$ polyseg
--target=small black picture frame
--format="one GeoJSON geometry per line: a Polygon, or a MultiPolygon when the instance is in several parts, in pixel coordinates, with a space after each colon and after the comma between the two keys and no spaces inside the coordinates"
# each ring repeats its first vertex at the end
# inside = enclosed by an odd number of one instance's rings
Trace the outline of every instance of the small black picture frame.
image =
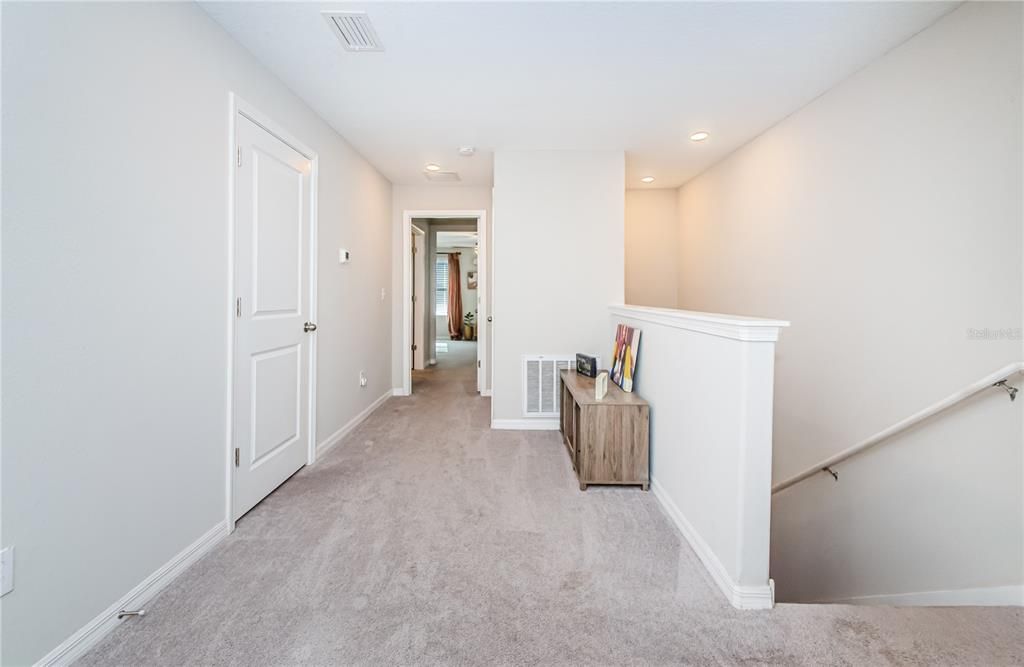
{"type": "Polygon", "coordinates": [[[576,353],[576,372],[581,375],[593,378],[596,377],[598,370],[596,357],[579,353],[576,353]]]}

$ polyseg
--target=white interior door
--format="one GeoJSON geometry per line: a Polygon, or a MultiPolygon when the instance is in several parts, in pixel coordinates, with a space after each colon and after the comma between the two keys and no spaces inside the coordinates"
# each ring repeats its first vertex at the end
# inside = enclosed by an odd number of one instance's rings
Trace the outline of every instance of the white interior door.
{"type": "Polygon", "coordinates": [[[485,215],[481,215],[477,221],[478,242],[477,267],[478,282],[477,287],[477,391],[482,393],[487,389],[486,382],[488,364],[487,360],[488,348],[490,341],[490,317],[488,269],[489,245],[490,241],[488,233],[487,220],[485,215]]]}
{"type": "Polygon", "coordinates": [[[421,370],[425,368],[425,341],[424,331],[426,320],[425,306],[426,302],[426,288],[425,271],[426,253],[425,234],[413,227],[413,346],[414,369],[421,370]]]}
{"type": "Polygon", "coordinates": [[[235,193],[235,264],[236,306],[233,382],[233,438],[235,461],[233,484],[233,518],[239,518],[307,462],[309,410],[310,337],[316,326],[307,321],[310,310],[311,162],[293,148],[240,114],[236,140],[240,150],[235,193]]]}

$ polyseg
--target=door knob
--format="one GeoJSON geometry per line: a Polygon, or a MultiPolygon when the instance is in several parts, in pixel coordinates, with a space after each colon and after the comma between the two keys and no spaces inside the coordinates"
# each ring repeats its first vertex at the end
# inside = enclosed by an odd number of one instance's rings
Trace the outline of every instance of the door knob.
{"type": "Polygon", "coordinates": [[[305,322],[303,328],[306,333],[315,332],[317,329],[317,324],[310,322],[305,322]]]}

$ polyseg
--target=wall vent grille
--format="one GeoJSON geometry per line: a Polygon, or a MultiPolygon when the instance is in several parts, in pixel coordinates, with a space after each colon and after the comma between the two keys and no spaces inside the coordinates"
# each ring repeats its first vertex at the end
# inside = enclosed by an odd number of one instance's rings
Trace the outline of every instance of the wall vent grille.
{"type": "Polygon", "coordinates": [[[522,359],[523,373],[523,415],[529,417],[557,417],[560,411],[559,388],[559,370],[574,368],[575,355],[524,355],[522,359]]]}
{"type": "Polygon", "coordinates": [[[356,52],[383,51],[384,49],[366,12],[354,11],[332,12],[322,12],[324,18],[346,50],[356,52]]]}

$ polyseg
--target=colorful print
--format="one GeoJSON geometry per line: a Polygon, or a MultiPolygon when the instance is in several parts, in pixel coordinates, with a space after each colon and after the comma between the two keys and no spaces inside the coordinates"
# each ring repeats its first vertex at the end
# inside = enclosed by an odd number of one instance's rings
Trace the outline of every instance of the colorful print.
{"type": "Polygon", "coordinates": [[[638,349],[641,331],[623,324],[618,324],[616,331],[615,342],[612,356],[613,362],[610,374],[611,380],[624,391],[628,392],[632,391],[637,359],[638,349]]]}

